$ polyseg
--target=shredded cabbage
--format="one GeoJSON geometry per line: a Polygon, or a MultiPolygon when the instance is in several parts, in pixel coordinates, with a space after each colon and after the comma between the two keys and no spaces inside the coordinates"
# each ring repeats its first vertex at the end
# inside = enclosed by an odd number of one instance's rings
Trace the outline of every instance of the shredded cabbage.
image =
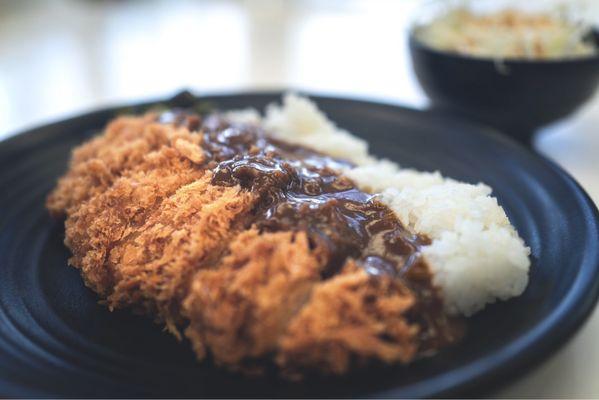
{"type": "Polygon", "coordinates": [[[569,21],[563,17],[519,11],[508,9],[490,14],[477,14],[464,7],[455,8],[436,18],[431,22],[416,28],[415,33],[417,38],[429,46],[437,49],[475,56],[505,59],[545,59],[589,56],[598,52],[594,43],[590,38],[591,28],[580,23],[569,21]]]}

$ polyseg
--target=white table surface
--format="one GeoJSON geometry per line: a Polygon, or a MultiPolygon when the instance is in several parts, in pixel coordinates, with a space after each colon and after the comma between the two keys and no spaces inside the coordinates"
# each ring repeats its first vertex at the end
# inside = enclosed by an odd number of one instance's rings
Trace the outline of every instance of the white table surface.
{"type": "MultiPolygon", "coordinates": [[[[409,17],[415,6],[413,0],[304,0],[295,2],[279,0],[197,1],[115,1],[87,0],[12,1],[0,0],[0,139],[26,128],[105,105],[176,93],[179,88],[189,88],[197,92],[293,87],[311,91],[370,98],[419,108],[426,107],[427,102],[410,70],[405,40],[409,17]]],[[[495,394],[500,397],[599,397],[599,314],[598,310],[574,338],[547,362],[495,394]]],[[[575,116],[543,131],[535,144],[538,151],[557,162],[578,180],[595,201],[599,203],[599,97],[575,116]]]]}

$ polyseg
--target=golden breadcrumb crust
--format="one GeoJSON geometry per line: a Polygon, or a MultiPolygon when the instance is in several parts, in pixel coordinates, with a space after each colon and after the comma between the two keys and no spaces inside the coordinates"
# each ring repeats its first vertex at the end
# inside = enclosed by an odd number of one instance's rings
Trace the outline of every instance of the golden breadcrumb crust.
{"type": "Polygon", "coordinates": [[[47,206],[52,215],[66,217],[65,243],[72,251],[71,265],[79,269],[86,285],[96,292],[110,309],[127,308],[150,315],[179,337],[183,328],[200,360],[209,354],[217,364],[238,370],[270,361],[278,364],[289,377],[312,371],[328,374],[342,374],[353,368],[376,360],[389,363],[410,361],[416,355],[418,327],[409,323],[405,315],[414,302],[413,295],[394,279],[369,276],[349,260],[338,275],[324,280],[322,272],[328,260],[327,250],[312,245],[304,231],[261,233],[250,225],[251,213],[259,198],[249,190],[210,184],[212,173],[203,164],[206,158],[200,145],[202,136],[183,128],[157,123],[154,114],[138,117],[120,117],[109,124],[104,134],[82,145],[74,151],[69,170],[48,197],[47,206]]]}

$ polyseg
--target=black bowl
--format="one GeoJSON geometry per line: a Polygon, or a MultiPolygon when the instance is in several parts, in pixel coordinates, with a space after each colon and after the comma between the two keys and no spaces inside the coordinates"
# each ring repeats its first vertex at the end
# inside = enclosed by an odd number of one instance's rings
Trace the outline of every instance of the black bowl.
{"type": "MultiPolygon", "coordinates": [[[[522,142],[529,144],[536,129],[570,114],[592,97],[599,82],[599,55],[559,60],[505,60],[500,62],[492,59],[474,57],[433,49],[416,38],[412,32],[409,37],[409,46],[413,68],[422,87],[430,99],[434,107],[471,118],[493,126],[522,142]]],[[[599,33],[595,32],[592,37],[599,43],[599,33]]]]}

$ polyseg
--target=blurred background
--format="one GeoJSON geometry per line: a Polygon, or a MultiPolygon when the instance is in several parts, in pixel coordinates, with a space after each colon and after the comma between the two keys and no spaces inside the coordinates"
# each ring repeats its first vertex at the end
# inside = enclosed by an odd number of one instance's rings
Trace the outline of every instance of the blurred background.
{"type": "MultiPolygon", "coordinates": [[[[220,1],[98,0],[0,0],[0,140],[23,129],[103,106],[171,95],[184,88],[197,94],[243,90],[293,88],[325,94],[365,98],[426,109],[428,102],[412,72],[406,40],[412,15],[420,3],[414,0],[224,0],[220,1]]],[[[496,394],[502,397],[594,397],[599,395],[599,380],[595,377],[599,363],[599,313],[594,316],[569,344],[541,367],[496,394]]],[[[596,97],[577,114],[543,129],[534,141],[534,148],[566,169],[585,187],[595,202],[599,202],[599,101],[596,97]]]]}

